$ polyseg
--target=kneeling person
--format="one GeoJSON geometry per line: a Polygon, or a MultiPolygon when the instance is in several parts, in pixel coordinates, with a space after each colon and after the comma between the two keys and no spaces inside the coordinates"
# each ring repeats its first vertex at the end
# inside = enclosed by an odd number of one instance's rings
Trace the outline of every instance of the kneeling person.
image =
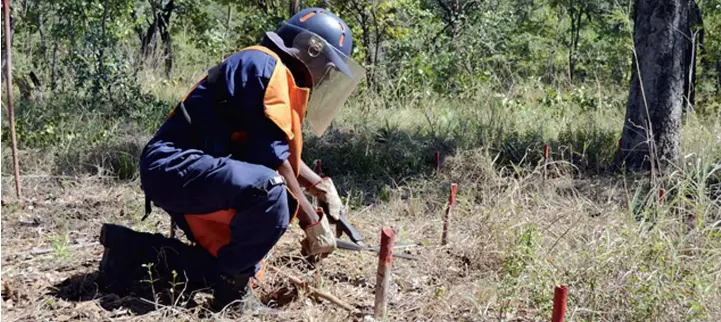
{"type": "Polygon", "coordinates": [[[167,212],[196,246],[192,246],[154,234],[139,233],[120,226],[104,225],[100,240],[106,249],[101,266],[102,279],[107,286],[122,285],[127,272],[137,269],[148,258],[157,259],[159,250],[169,270],[184,271],[190,281],[215,288],[217,301],[221,306],[242,296],[249,279],[257,275],[262,260],[285,232],[291,220],[296,216],[306,236],[301,245],[306,255],[330,254],[337,246],[327,216],[338,219],[344,210],[332,179],[319,177],[301,159],[303,138],[301,126],[306,119],[317,135],[322,135],[335,115],[365,74],[363,68],[349,58],[352,47],[350,29],[345,22],[330,12],[319,8],[310,8],[299,12],[273,32],[267,32],[261,44],[241,50],[210,70],[181,101],[143,150],[140,160],[141,183],[147,199],[167,212]],[[315,209],[304,195],[301,187],[327,205],[327,213],[315,209]]]}

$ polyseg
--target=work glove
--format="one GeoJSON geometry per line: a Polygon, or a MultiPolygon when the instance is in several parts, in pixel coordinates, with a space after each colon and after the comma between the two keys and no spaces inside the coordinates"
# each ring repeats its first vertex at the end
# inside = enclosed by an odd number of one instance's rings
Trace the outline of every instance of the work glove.
{"type": "Polygon", "coordinates": [[[303,228],[306,235],[306,238],[301,242],[302,248],[302,253],[307,256],[328,254],[333,252],[337,248],[335,236],[330,227],[327,217],[322,210],[318,210],[319,222],[303,228]]]}
{"type": "Polygon", "coordinates": [[[308,193],[309,193],[318,199],[320,205],[331,218],[334,222],[339,220],[341,216],[346,215],[346,210],[344,206],[333,182],[330,178],[326,177],[322,179],[322,180],[307,188],[308,193]]]}

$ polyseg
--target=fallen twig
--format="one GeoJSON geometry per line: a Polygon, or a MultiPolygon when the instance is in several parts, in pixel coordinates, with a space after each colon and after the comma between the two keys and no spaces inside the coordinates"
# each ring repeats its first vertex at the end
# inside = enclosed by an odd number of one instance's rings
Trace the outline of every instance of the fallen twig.
{"type": "Polygon", "coordinates": [[[311,293],[315,295],[341,307],[349,311],[358,314],[359,310],[348,304],[331,294],[312,287],[302,280],[290,274],[283,271],[275,266],[269,265],[269,269],[281,275],[289,280],[294,284],[301,288],[305,289],[311,293]]]}

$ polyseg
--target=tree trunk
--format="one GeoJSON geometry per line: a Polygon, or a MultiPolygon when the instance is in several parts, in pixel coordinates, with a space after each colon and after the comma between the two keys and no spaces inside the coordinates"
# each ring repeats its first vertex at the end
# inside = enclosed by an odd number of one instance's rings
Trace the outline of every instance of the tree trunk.
{"type": "Polygon", "coordinates": [[[688,24],[690,0],[638,0],[636,4],[636,13],[634,29],[634,40],[635,50],[629,95],[620,150],[616,156],[616,166],[624,165],[633,169],[650,169],[653,177],[657,168],[663,171],[670,169],[669,165],[678,163],[680,152],[681,119],[684,100],[684,79],[688,75],[684,68],[684,59],[688,56],[690,35],[688,24]]]}
{"type": "Polygon", "coordinates": [[[571,32],[571,42],[570,42],[568,58],[569,62],[569,78],[572,82],[574,80],[576,64],[577,58],[578,46],[580,39],[580,34],[582,19],[584,12],[584,8],[573,1],[572,0],[568,8],[571,27],[570,34],[571,32]]]}
{"type": "Polygon", "coordinates": [[[298,0],[289,0],[289,17],[291,17],[300,11],[300,1],[298,0]]]}
{"type": "Polygon", "coordinates": [[[46,57],[47,47],[47,43],[44,25],[42,16],[40,12],[40,10],[37,11],[36,17],[38,24],[37,26],[40,38],[40,44],[41,42],[40,49],[41,56],[44,60],[46,57]]]}
{"type": "Polygon", "coordinates": [[[696,72],[698,52],[703,45],[704,32],[703,27],[703,23],[701,11],[694,0],[690,0],[689,5],[689,12],[687,29],[689,33],[690,38],[687,44],[688,47],[685,52],[684,67],[685,74],[684,83],[684,96],[686,99],[685,107],[689,113],[693,113],[695,101],[695,88],[697,76],[696,72]]]}
{"type": "Polygon", "coordinates": [[[229,3],[227,8],[227,12],[225,25],[225,29],[223,35],[223,45],[221,53],[220,61],[222,62],[225,58],[226,56],[225,52],[227,44],[227,36],[229,32],[232,14],[232,7],[230,3],[229,3]]]}
{"type": "Polygon", "coordinates": [[[99,93],[101,85],[103,85],[106,78],[104,62],[104,51],[107,45],[106,36],[106,25],[108,14],[109,9],[109,5],[108,0],[103,1],[103,12],[101,20],[101,39],[97,45],[98,46],[97,57],[98,63],[97,70],[97,74],[95,78],[94,83],[93,93],[95,94],[99,93]]]}
{"type": "MultiPolygon", "coordinates": [[[[59,48],[58,47],[59,41],[55,40],[53,46],[52,61],[51,66],[50,87],[51,91],[55,91],[57,83],[56,79],[57,75],[57,63],[59,58],[58,53],[59,48]]],[[[59,23],[62,23],[62,15],[59,19],[59,23]]]]}
{"type": "Polygon", "coordinates": [[[164,53],[165,69],[166,77],[169,78],[172,76],[173,63],[173,59],[172,40],[170,33],[170,20],[172,13],[175,9],[174,0],[170,0],[163,9],[163,13],[160,17],[158,25],[159,27],[159,32],[163,43],[164,53]]]}
{"type": "Polygon", "coordinates": [[[158,8],[159,4],[153,1],[149,1],[151,6],[151,10],[153,18],[152,22],[148,26],[146,30],[141,42],[141,52],[143,56],[144,60],[146,60],[154,55],[157,44],[157,33],[159,21],[161,17],[160,9],[158,8]]]}
{"type": "MultiPolygon", "coordinates": [[[[717,61],[716,66],[717,81],[716,83],[718,92],[721,92],[721,56],[720,56],[717,61]]],[[[721,38],[721,33],[719,33],[719,37],[721,38]]]]}

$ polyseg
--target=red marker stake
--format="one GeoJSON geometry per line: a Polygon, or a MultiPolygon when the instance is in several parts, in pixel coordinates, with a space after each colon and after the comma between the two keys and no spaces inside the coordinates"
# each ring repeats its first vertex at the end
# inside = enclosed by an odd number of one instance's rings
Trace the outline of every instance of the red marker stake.
{"type": "Polygon", "coordinates": [[[436,173],[438,173],[440,172],[441,164],[440,156],[440,152],[435,152],[435,161],[436,173]]]}
{"type": "Polygon", "coordinates": [[[659,201],[660,205],[664,205],[665,203],[665,190],[664,188],[660,188],[659,191],[659,201]]]}
{"type": "Polygon", "coordinates": [[[545,144],[544,147],[544,157],[547,161],[549,158],[549,148],[548,144],[545,144]]]}
{"type": "Polygon", "coordinates": [[[392,253],[395,241],[395,233],[391,227],[383,227],[381,231],[381,245],[379,253],[379,258],[377,272],[377,278],[375,294],[375,303],[374,318],[379,319],[385,317],[388,301],[388,296],[391,277],[392,258],[392,253]]]}
{"type": "Polygon", "coordinates": [[[554,292],[554,298],[552,318],[551,322],[563,322],[566,310],[567,304],[568,287],[565,284],[560,286],[556,286],[554,292]]]}
{"type": "Polygon", "coordinates": [[[443,218],[442,244],[443,245],[447,245],[448,234],[449,224],[449,219],[451,211],[456,199],[457,189],[457,184],[453,183],[450,188],[450,192],[449,196],[448,203],[445,214],[443,218]]]}

